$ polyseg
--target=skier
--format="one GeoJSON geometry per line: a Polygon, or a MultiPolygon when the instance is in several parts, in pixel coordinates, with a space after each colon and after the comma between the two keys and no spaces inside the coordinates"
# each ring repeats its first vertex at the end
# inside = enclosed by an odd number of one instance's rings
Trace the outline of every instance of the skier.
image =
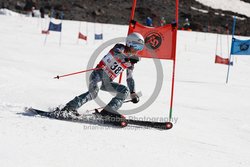
{"type": "Polygon", "coordinates": [[[131,100],[134,104],[139,102],[139,98],[135,91],[135,83],[132,74],[134,68],[134,64],[138,62],[140,58],[135,54],[139,51],[143,49],[144,45],[144,39],[142,35],[135,32],[128,35],[126,39],[126,45],[120,44],[116,44],[102,59],[97,66],[97,70],[94,70],[91,74],[89,78],[89,84],[87,92],[75,97],[75,98],[67,103],[65,107],[61,110],[59,115],[64,115],[68,116],[72,115],[79,115],[77,109],[87,102],[96,98],[98,94],[99,89],[110,92],[116,93],[116,95],[104,108],[100,113],[105,122],[111,123],[114,125],[123,127],[127,126],[127,122],[125,117],[117,112],[117,111],[122,105],[125,100],[130,93],[131,100]],[[127,69],[127,86],[114,82],[113,81],[123,70],[127,69]],[[101,86],[97,85],[101,82],[101,86]]]}

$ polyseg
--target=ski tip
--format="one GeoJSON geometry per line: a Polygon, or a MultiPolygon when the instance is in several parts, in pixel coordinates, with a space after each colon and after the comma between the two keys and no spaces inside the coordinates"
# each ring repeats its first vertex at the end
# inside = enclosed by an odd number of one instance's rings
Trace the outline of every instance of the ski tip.
{"type": "Polygon", "coordinates": [[[25,107],[24,110],[26,112],[32,111],[34,109],[31,107],[25,107]]]}
{"type": "Polygon", "coordinates": [[[61,77],[57,75],[57,76],[53,78],[55,79],[59,79],[61,77]]]}
{"type": "Polygon", "coordinates": [[[152,126],[155,128],[163,130],[168,130],[172,128],[173,126],[174,125],[170,122],[164,122],[166,123],[162,123],[152,126]]]}
{"type": "Polygon", "coordinates": [[[25,107],[24,111],[28,114],[26,115],[37,115],[38,114],[35,109],[34,109],[31,107],[25,107]]]}
{"type": "Polygon", "coordinates": [[[24,111],[28,111],[30,107],[24,107],[24,111]]]}
{"type": "Polygon", "coordinates": [[[167,122],[165,126],[166,129],[171,129],[173,126],[174,125],[170,122],[167,122]]]}

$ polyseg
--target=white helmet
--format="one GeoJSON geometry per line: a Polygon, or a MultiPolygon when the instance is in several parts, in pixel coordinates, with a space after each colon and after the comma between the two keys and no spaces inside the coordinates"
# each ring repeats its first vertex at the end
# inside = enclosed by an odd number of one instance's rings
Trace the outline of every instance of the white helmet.
{"type": "Polygon", "coordinates": [[[136,50],[143,50],[144,44],[144,39],[142,35],[136,32],[132,32],[134,33],[129,34],[126,39],[126,45],[129,47],[131,47],[135,49],[136,50]]]}

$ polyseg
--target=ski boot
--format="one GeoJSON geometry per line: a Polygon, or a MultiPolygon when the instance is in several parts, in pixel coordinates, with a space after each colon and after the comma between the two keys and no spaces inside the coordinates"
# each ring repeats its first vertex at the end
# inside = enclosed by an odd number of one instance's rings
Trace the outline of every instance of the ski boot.
{"type": "Polygon", "coordinates": [[[69,114],[77,116],[81,116],[80,115],[76,109],[68,106],[67,105],[62,109],[61,110],[61,111],[66,112],[69,114]]]}
{"type": "Polygon", "coordinates": [[[66,106],[62,109],[61,109],[57,107],[54,111],[54,112],[51,113],[50,116],[55,118],[58,119],[73,119],[78,116],[79,116],[81,115],[77,112],[78,111],[67,106],[66,106]]]}

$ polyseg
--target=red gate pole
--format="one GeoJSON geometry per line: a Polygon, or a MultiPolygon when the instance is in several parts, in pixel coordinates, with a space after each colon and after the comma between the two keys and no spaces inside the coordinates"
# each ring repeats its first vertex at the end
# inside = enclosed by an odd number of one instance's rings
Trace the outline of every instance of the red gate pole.
{"type": "Polygon", "coordinates": [[[175,78],[175,74],[176,58],[176,43],[177,39],[178,23],[178,10],[179,2],[180,1],[176,0],[176,13],[175,11],[176,15],[175,13],[176,19],[175,17],[176,26],[174,32],[175,30],[174,35],[176,37],[174,37],[172,42],[174,43],[173,48],[172,47],[174,54],[173,66],[172,81],[171,95],[170,108],[169,117],[170,121],[172,119],[173,105],[174,88],[175,78]]]}
{"type": "Polygon", "coordinates": [[[130,21],[134,19],[135,10],[136,6],[137,0],[133,0],[133,3],[131,12],[130,21]]]}
{"type": "MultiPolygon", "coordinates": [[[[129,23],[130,25],[131,20],[135,19],[134,18],[135,10],[137,2],[137,0],[133,0],[133,3],[131,11],[130,19],[129,23]]],[[[119,77],[119,83],[121,83],[122,78],[122,74],[124,73],[121,73],[119,77]]]]}

